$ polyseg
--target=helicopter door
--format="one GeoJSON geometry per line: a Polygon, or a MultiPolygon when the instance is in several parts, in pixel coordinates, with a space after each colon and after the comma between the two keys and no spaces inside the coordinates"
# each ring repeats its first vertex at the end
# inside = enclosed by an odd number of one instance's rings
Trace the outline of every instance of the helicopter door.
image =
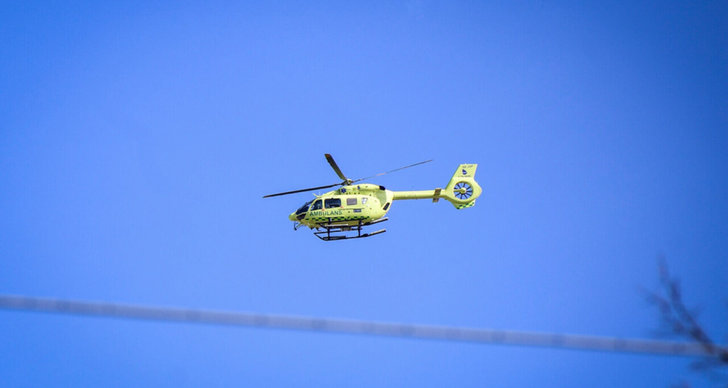
{"type": "Polygon", "coordinates": [[[360,214],[354,214],[357,213],[362,213],[362,211],[366,202],[365,200],[366,198],[362,198],[361,205],[359,205],[358,197],[351,197],[346,199],[346,205],[348,209],[348,215],[356,217],[360,216],[360,214]]]}
{"type": "Polygon", "coordinates": [[[321,210],[322,208],[322,201],[319,199],[314,202],[311,208],[312,212],[314,210],[321,210]]]}

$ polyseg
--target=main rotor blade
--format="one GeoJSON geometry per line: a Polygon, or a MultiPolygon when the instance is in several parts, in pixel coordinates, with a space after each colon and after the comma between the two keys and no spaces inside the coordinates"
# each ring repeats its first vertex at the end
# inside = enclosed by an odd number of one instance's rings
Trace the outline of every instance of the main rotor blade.
{"type": "Polygon", "coordinates": [[[325,156],[328,162],[334,170],[339,177],[345,182],[349,182],[351,180],[347,179],[340,169],[330,154],[325,154],[325,156]]]}
{"type": "Polygon", "coordinates": [[[419,165],[433,161],[434,160],[428,160],[420,162],[417,163],[402,167],[392,170],[376,174],[376,175],[371,176],[363,178],[362,178],[352,181],[352,183],[362,181],[368,179],[373,178],[387,174],[401,170],[419,165]]]}
{"type": "Polygon", "coordinates": [[[336,183],[334,184],[310,188],[296,190],[292,191],[284,192],[273,194],[263,196],[263,198],[267,198],[272,197],[285,195],[315,190],[329,188],[341,185],[341,183],[336,183]]]}

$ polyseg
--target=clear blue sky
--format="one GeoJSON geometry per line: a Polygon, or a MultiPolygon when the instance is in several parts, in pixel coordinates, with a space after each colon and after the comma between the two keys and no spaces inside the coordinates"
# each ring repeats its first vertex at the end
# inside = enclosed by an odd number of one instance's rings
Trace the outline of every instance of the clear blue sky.
{"type": "MultiPolygon", "coordinates": [[[[479,2],[156,2],[4,2],[0,21],[0,293],[416,323],[649,338],[659,321],[637,290],[657,286],[656,257],[664,253],[673,272],[681,278],[688,304],[702,307],[701,321],[718,340],[726,341],[728,260],[728,8],[725,2],[578,2],[525,1],[490,4],[479,2]],[[263,200],[264,194],[337,182],[322,154],[331,152],[347,176],[360,177],[430,158],[436,161],[372,181],[399,190],[442,188],[459,163],[479,163],[476,177],[485,190],[474,208],[457,211],[448,202],[394,202],[385,234],[369,239],[324,244],[305,230],[294,232],[287,215],[310,197],[310,193],[263,200]]],[[[687,359],[130,321],[0,311],[0,380],[4,386],[254,386],[663,387],[686,380],[697,388],[711,384],[690,370],[687,359]]]]}

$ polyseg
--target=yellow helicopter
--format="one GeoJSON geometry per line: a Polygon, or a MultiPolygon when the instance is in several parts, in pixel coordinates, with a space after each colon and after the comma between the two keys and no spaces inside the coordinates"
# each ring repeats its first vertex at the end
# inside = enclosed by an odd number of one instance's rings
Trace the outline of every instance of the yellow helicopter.
{"type": "Polygon", "coordinates": [[[340,186],[340,188],[319,195],[313,200],[307,202],[297,210],[289,215],[289,219],[295,222],[294,231],[303,225],[315,230],[314,235],[325,241],[368,237],[383,233],[385,229],[378,230],[370,233],[362,233],[362,228],[389,220],[385,216],[394,200],[419,199],[432,199],[432,202],[438,202],[440,198],[446,199],[458,209],[471,207],[483,191],[474,178],[478,164],[460,164],[445,189],[437,188],[433,190],[411,191],[389,191],[383,186],[365,183],[354,184],[361,181],[429,162],[429,160],[402,167],[366,178],[351,180],[344,175],[330,154],[324,154],[327,160],[342,182],[328,185],[279,193],[263,196],[266,198],[340,186]],[[356,235],[347,235],[347,232],[356,232],[356,235]]]}

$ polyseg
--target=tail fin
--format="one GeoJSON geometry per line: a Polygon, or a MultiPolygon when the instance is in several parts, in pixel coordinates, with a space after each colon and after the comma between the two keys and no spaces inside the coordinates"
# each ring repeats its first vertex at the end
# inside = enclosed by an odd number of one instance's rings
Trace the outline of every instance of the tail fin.
{"type": "Polygon", "coordinates": [[[455,172],[445,189],[440,193],[440,197],[446,199],[452,203],[457,209],[461,209],[471,207],[475,204],[475,200],[483,193],[481,188],[474,178],[478,164],[461,164],[455,172]]]}

